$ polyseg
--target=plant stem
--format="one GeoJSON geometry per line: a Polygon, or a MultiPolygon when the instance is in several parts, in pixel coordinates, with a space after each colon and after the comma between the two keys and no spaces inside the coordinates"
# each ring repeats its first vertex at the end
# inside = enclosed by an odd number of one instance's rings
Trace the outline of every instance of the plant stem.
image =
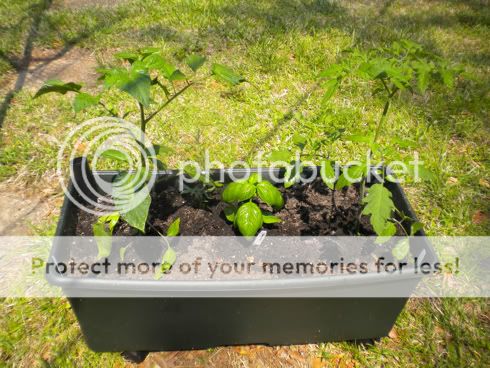
{"type": "Polygon", "coordinates": [[[101,106],[107,111],[114,117],[118,117],[118,115],[111,109],[107,108],[107,107],[103,102],[99,101],[98,104],[101,106]]]}
{"type": "Polygon", "coordinates": [[[173,95],[155,111],[148,116],[145,120],[145,125],[146,127],[146,123],[149,121],[170,103],[187,89],[194,84],[192,82],[186,85],[180,90],[173,95]]]}
{"type": "Polygon", "coordinates": [[[144,110],[144,106],[140,103],[138,103],[140,114],[140,126],[142,134],[141,135],[141,143],[144,143],[144,134],[146,131],[146,123],[144,110]]]}

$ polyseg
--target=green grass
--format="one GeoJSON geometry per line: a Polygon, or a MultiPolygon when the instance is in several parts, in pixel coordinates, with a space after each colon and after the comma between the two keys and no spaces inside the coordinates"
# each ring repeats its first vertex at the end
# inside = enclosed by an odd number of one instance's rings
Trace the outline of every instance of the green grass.
{"type": "MultiPolygon", "coordinates": [[[[114,50],[143,46],[158,46],[177,63],[190,51],[205,54],[211,61],[227,63],[251,81],[231,91],[210,81],[187,92],[149,126],[149,135],[153,142],[162,142],[174,148],[167,161],[174,168],[179,161],[200,158],[203,146],[210,150],[211,158],[229,164],[238,159],[250,160],[260,148],[267,152],[275,148],[292,146],[291,137],[297,132],[307,132],[311,123],[320,133],[342,127],[349,133],[373,129],[382,108],[382,101],[372,97],[365,85],[357,82],[348,83],[325,107],[321,103],[321,91],[313,89],[315,74],[341,57],[342,50],[353,44],[366,48],[384,45],[403,37],[419,42],[431,50],[464,67],[468,74],[451,93],[439,89],[423,98],[404,95],[394,104],[386,134],[416,140],[420,156],[437,177],[433,183],[412,183],[404,185],[410,200],[429,235],[489,235],[489,222],[476,223],[471,219],[476,211],[490,212],[490,190],[486,185],[490,180],[489,154],[490,140],[489,128],[490,8],[477,1],[392,1],[378,2],[294,1],[189,1],[126,1],[114,9],[89,7],[74,10],[66,9],[57,0],[41,16],[33,47],[56,48],[76,46],[93,50],[101,65],[112,62],[111,55],[114,50]]],[[[446,300],[437,301],[412,301],[397,323],[398,340],[385,339],[373,347],[358,347],[347,344],[326,344],[326,354],[347,354],[365,366],[459,366],[458,361],[473,367],[488,359],[488,303],[483,300],[446,300]]],[[[57,149],[68,129],[102,112],[95,109],[76,115],[71,111],[70,98],[50,95],[32,101],[32,91],[24,90],[16,95],[8,111],[1,131],[0,178],[6,180],[20,176],[34,187],[55,173],[57,149]]],[[[116,356],[90,354],[79,339],[78,328],[64,301],[41,300],[11,301],[2,303],[3,321],[0,359],[9,358],[9,364],[43,359],[55,365],[70,361],[96,365],[111,364],[116,356]]],[[[0,41],[0,54],[20,59],[37,1],[10,1],[0,7],[0,23],[4,31],[0,41]]],[[[347,142],[337,142],[330,150],[334,158],[344,162],[356,158],[364,148],[347,142]]],[[[12,66],[0,56],[0,73],[12,72],[12,66]]],[[[119,103],[116,94],[109,96],[109,102],[121,109],[131,105],[119,103]]],[[[404,158],[411,152],[400,149],[395,153],[404,158]]],[[[136,122],[137,116],[134,112],[127,119],[136,122]]]]}

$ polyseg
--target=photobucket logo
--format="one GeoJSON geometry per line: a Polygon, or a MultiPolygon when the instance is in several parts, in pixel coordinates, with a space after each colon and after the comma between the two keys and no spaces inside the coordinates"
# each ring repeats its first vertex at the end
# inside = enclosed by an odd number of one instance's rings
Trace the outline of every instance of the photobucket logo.
{"type": "Polygon", "coordinates": [[[252,173],[257,173],[260,179],[265,173],[272,182],[281,183],[290,182],[304,184],[310,183],[321,177],[324,182],[334,185],[341,175],[350,183],[359,183],[364,177],[367,183],[382,182],[386,180],[397,183],[402,183],[407,175],[411,176],[415,182],[420,181],[420,172],[423,164],[416,151],[410,161],[373,162],[369,150],[364,160],[354,160],[343,164],[326,160],[321,160],[317,162],[301,160],[300,150],[296,152],[291,161],[278,161],[264,160],[264,153],[259,151],[252,165],[245,161],[235,161],[227,165],[215,160],[211,161],[208,150],[204,154],[204,167],[201,163],[194,161],[184,161],[179,164],[179,190],[184,190],[186,185],[202,181],[208,182],[212,180],[225,182],[225,172],[231,181],[237,181],[247,179],[252,173]],[[327,165],[332,169],[327,171],[332,175],[325,175],[327,165]]]}
{"type": "Polygon", "coordinates": [[[153,146],[138,127],[122,119],[111,117],[102,117],[89,120],[77,126],[69,132],[58,152],[57,163],[57,173],[60,184],[66,196],[78,207],[84,211],[100,216],[115,212],[125,213],[137,207],[146,197],[155,182],[156,174],[151,168],[156,166],[156,154],[153,146]],[[108,160],[117,162],[124,167],[112,180],[108,180],[107,174],[95,171],[101,160],[108,160]],[[69,164],[81,157],[90,158],[90,164],[74,167],[69,164]],[[68,187],[68,178],[79,196],[73,196],[68,187]]]}

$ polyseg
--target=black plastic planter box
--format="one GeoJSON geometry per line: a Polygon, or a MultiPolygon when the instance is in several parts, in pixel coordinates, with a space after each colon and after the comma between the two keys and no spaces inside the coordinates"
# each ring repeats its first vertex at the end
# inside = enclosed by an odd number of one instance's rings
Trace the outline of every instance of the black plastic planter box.
{"type": "MultiPolygon", "coordinates": [[[[198,297],[194,298],[170,297],[160,297],[168,283],[136,280],[124,283],[114,280],[83,279],[67,281],[65,276],[49,274],[50,283],[60,286],[69,295],[71,290],[93,288],[101,297],[93,298],[69,298],[89,347],[98,352],[117,351],[155,351],[196,349],[227,345],[256,344],[279,345],[326,342],[330,341],[375,339],[387,335],[406,302],[407,298],[312,298],[303,296],[302,289],[315,287],[308,278],[282,281],[282,294],[289,297],[246,297],[249,285],[242,290],[243,297],[198,297]],[[129,290],[135,291],[154,288],[156,297],[124,297],[129,290]],[[114,293],[120,290],[121,298],[104,298],[104,291],[109,289],[114,293]]],[[[76,235],[74,229],[78,209],[69,199],[65,198],[57,230],[56,236],[76,235]]],[[[387,183],[397,208],[415,219],[414,214],[399,184],[387,183]]],[[[364,288],[362,276],[352,276],[353,282],[346,284],[325,280],[325,287],[354,288],[364,288]]],[[[429,244],[424,241],[413,252],[424,252],[428,261],[436,261],[435,256],[429,244]]],[[[410,290],[415,288],[421,277],[407,277],[394,280],[410,290]]],[[[63,250],[56,240],[50,254],[51,260],[63,258],[63,250]]],[[[71,184],[70,192],[74,197],[80,198],[71,184]]],[[[201,281],[192,286],[197,289],[208,281],[201,281]]],[[[115,172],[104,173],[108,180],[116,174],[115,172]]],[[[373,277],[369,282],[373,285],[381,281],[373,277]]],[[[267,171],[262,171],[264,178],[268,180],[267,171]]],[[[175,175],[175,173],[166,172],[158,175],[175,175]]],[[[234,290],[240,290],[241,286],[237,284],[234,290]]],[[[269,296],[275,296],[274,292],[270,292],[269,296]]]]}

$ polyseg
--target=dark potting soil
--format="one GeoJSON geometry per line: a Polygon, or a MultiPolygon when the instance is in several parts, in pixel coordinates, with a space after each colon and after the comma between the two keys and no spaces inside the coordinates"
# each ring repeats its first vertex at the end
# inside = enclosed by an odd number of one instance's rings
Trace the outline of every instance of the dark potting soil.
{"type": "MultiPolygon", "coordinates": [[[[267,236],[326,236],[375,235],[367,216],[360,216],[359,189],[354,185],[339,191],[332,191],[324,185],[320,178],[311,183],[296,186],[287,189],[280,187],[285,204],[281,210],[273,213],[283,221],[276,224],[264,224],[263,229],[267,231],[267,236]]],[[[175,219],[180,218],[180,236],[241,236],[231,223],[227,221],[223,213],[226,203],[220,201],[222,188],[211,197],[203,208],[196,206],[188,196],[182,194],[172,185],[156,185],[152,193],[152,200],[145,235],[121,221],[116,225],[113,235],[120,237],[165,234],[169,226],[175,219]]],[[[270,257],[278,259],[277,250],[265,241],[255,253],[245,247],[233,245],[215,250],[212,241],[201,240],[174,247],[179,261],[191,262],[198,257],[215,261],[252,259],[258,263],[270,257]]],[[[284,262],[289,262],[289,255],[301,253],[302,259],[320,259],[334,256],[357,261],[365,259],[372,261],[373,256],[391,258],[391,248],[378,246],[368,241],[364,245],[348,248],[314,243],[307,249],[298,250],[294,243],[288,244],[280,250],[284,255],[284,262]]],[[[151,250],[145,249],[144,254],[133,247],[128,247],[124,256],[124,261],[137,263],[145,260],[146,255],[153,260],[161,258],[166,248],[165,244],[155,247],[153,256],[151,250]]],[[[98,217],[84,211],[79,211],[76,227],[76,235],[93,236],[92,226],[98,217]]],[[[78,262],[97,262],[97,247],[93,243],[90,250],[75,246],[70,250],[70,257],[78,262]]],[[[251,279],[275,278],[279,275],[263,274],[259,271],[246,274],[218,275],[212,279],[251,279]]],[[[175,271],[164,276],[164,280],[201,280],[210,279],[210,275],[182,274],[175,271]]],[[[115,263],[120,261],[120,250],[123,245],[113,242],[110,259],[115,263]]],[[[146,275],[126,275],[131,279],[153,279],[153,272],[146,275]]],[[[257,202],[264,211],[273,211],[267,204],[257,202]]],[[[403,235],[403,230],[399,227],[396,235],[403,235]]],[[[112,275],[99,275],[102,279],[112,275]]]]}
{"type": "MultiPolygon", "coordinates": [[[[367,216],[361,216],[359,221],[360,206],[359,201],[359,189],[355,186],[351,186],[340,191],[333,191],[326,187],[320,179],[316,179],[314,182],[302,185],[296,185],[287,189],[280,187],[285,204],[282,210],[273,213],[283,221],[275,224],[264,224],[263,228],[267,231],[267,236],[326,236],[375,235],[367,216]]],[[[176,218],[180,218],[180,236],[229,236],[240,235],[226,219],[223,212],[227,204],[220,201],[221,190],[210,197],[206,205],[201,208],[192,203],[190,198],[181,194],[174,186],[168,186],[162,191],[153,190],[146,234],[154,236],[160,233],[165,234],[168,227],[176,218]]],[[[76,228],[76,235],[93,236],[92,226],[98,218],[94,215],[80,210],[76,228]]],[[[123,236],[138,235],[138,231],[129,227],[126,223],[121,221],[114,230],[114,236],[123,236]]],[[[272,208],[265,204],[259,202],[260,208],[272,212],[272,208]]],[[[403,234],[399,228],[399,234],[403,234]]]]}

